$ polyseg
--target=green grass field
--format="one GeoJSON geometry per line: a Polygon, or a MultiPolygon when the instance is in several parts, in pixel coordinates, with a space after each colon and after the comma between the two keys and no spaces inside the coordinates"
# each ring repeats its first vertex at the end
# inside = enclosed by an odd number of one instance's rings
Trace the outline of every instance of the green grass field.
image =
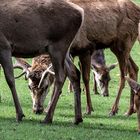
{"type": "MultiPolygon", "coordinates": [[[[40,124],[40,120],[44,119],[45,115],[36,115],[32,113],[32,104],[31,99],[27,85],[27,81],[23,78],[16,80],[16,86],[18,93],[19,98],[24,112],[26,116],[21,123],[18,124],[15,119],[15,111],[11,93],[6,83],[2,69],[0,72],[0,98],[1,96],[0,105],[0,140],[61,140],[106,140],[140,140],[140,135],[137,134],[137,118],[135,114],[128,118],[123,115],[127,110],[129,105],[130,91],[129,87],[126,83],[125,89],[123,91],[120,102],[119,111],[117,115],[113,117],[109,117],[108,114],[115,99],[118,87],[119,81],[119,68],[117,67],[116,69],[112,70],[111,75],[112,79],[109,86],[110,96],[107,98],[101,97],[103,96],[94,95],[92,90],[93,86],[92,78],[93,78],[91,73],[91,94],[94,111],[91,116],[87,116],[83,115],[83,123],[77,126],[72,123],[74,118],[74,101],[73,94],[67,94],[67,81],[63,89],[63,93],[60,98],[55,111],[53,123],[52,125],[44,125],[40,124]]],[[[131,53],[136,63],[140,66],[140,46],[137,41],[131,53]]],[[[115,63],[117,61],[114,55],[113,55],[109,49],[105,51],[107,64],[115,63]]],[[[82,93],[82,111],[84,115],[86,105],[86,98],[84,93],[82,93]]],[[[50,97],[50,95],[46,100],[46,106],[50,97]]],[[[140,0],[137,0],[138,3],[140,0]]],[[[139,79],[140,82],[140,76],[139,79]]]]}

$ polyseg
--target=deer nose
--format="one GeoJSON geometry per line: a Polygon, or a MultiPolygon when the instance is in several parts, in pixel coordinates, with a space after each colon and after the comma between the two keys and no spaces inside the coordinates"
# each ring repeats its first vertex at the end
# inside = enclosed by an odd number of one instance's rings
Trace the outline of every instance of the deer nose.
{"type": "Polygon", "coordinates": [[[36,114],[42,114],[44,110],[44,108],[42,107],[35,107],[34,109],[33,107],[33,112],[36,114]]]}
{"type": "Polygon", "coordinates": [[[35,114],[39,114],[38,115],[43,113],[43,110],[38,110],[34,111],[35,114]]]}
{"type": "Polygon", "coordinates": [[[108,97],[110,95],[108,93],[104,93],[103,95],[104,97],[108,97]]]}

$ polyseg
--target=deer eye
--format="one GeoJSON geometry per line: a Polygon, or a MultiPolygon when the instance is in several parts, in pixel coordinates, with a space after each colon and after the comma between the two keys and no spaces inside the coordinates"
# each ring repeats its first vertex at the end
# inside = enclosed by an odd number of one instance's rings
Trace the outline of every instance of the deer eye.
{"type": "Polygon", "coordinates": [[[41,78],[41,74],[39,73],[35,73],[35,77],[38,79],[41,78]]]}

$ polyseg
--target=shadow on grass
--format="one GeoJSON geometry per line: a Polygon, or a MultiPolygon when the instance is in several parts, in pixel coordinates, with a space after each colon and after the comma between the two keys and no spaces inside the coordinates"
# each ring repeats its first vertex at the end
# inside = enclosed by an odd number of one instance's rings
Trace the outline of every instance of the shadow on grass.
{"type": "Polygon", "coordinates": [[[49,127],[53,128],[57,127],[57,129],[64,128],[69,128],[74,130],[75,129],[83,129],[91,131],[91,130],[95,130],[108,131],[112,132],[113,131],[116,133],[120,132],[121,133],[125,132],[130,134],[130,133],[132,134],[137,132],[136,129],[132,130],[129,128],[124,128],[124,127],[120,125],[116,125],[112,124],[111,125],[105,124],[94,122],[92,123],[84,122],[78,125],[74,125],[72,122],[62,121],[64,120],[60,121],[55,120],[52,124],[42,124],[39,120],[33,119],[32,120],[28,119],[23,119],[23,121],[19,123],[16,122],[15,118],[8,118],[0,117],[0,124],[9,125],[10,125],[10,123],[14,124],[18,126],[18,125],[22,125],[23,127],[27,127],[23,125],[25,125],[30,126],[28,125],[32,126],[31,125],[35,126],[36,125],[42,128],[47,127],[45,128],[49,127]]]}
{"type": "MultiPolygon", "coordinates": [[[[86,118],[97,119],[103,119],[118,120],[128,120],[126,119],[136,120],[136,117],[134,116],[130,116],[128,117],[124,115],[122,115],[110,116],[106,114],[104,115],[94,114],[94,113],[93,111],[92,115],[83,114],[83,118],[86,119],[86,118]]],[[[61,117],[72,118],[74,117],[74,113],[72,114],[68,114],[64,113],[64,114],[59,112],[59,113],[56,114],[61,117]]]]}

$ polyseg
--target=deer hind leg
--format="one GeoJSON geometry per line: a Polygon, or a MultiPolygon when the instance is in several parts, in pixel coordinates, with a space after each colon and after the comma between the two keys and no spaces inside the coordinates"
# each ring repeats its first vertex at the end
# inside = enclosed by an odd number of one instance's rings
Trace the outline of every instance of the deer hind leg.
{"type": "MultiPolygon", "coordinates": [[[[134,80],[137,81],[138,76],[138,72],[139,68],[138,67],[133,60],[131,56],[129,57],[129,61],[128,65],[129,63],[128,68],[129,77],[134,80]]],[[[128,116],[129,116],[136,112],[136,111],[134,107],[134,95],[133,90],[131,90],[130,103],[130,105],[129,110],[124,114],[128,116]]]]}
{"type": "MultiPolygon", "coordinates": [[[[68,92],[71,93],[73,92],[73,89],[72,84],[69,80],[68,88],[68,92]]],[[[74,64],[74,56],[73,59],[71,60],[74,64]]]]}
{"type": "Polygon", "coordinates": [[[7,49],[4,50],[1,50],[0,53],[0,62],[4,70],[5,77],[9,87],[12,93],[13,98],[15,106],[16,112],[16,118],[18,122],[21,121],[22,121],[22,119],[24,116],[22,109],[20,105],[16,90],[15,85],[15,83],[13,69],[12,61],[11,56],[12,58],[10,49],[5,50],[7,49]]]}
{"type": "Polygon", "coordinates": [[[93,73],[93,82],[94,86],[93,87],[93,91],[95,95],[99,95],[98,89],[97,86],[97,82],[96,81],[94,71],[93,73]]]}
{"type": "Polygon", "coordinates": [[[54,70],[55,74],[55,79],[54,88],[51,101],[48,107],[47,108],[47,114],[43,122],[44,123],[52,123],[53,117],[53,116],[57,102],[58,102],[59,96],[60,96],[63,85],[66,78],[66,72],[64,68],[64,63],[67,51],[68,51],[68,47],[69,48],[74,37],[73,31],[71,34],[67,34],[63,39],[55,43],[54,43],[48,47],[48,50],[50,55],[54,70]]]}
{"type": "Polygon", "coordinates": [[[81,108],[81,96],[80,81],[80,73],[78,69],[76,67],[72,62],[68,54],[65,61],[66,71],[67,69],[67,75],[69,78],[69,79],[71,82],[73,89],[74,93],[75,105],[75,117],[74,124],[78,124],[83,121],[82,117],[81,108]]]}
{"type": "Polygon", "coordinates": [[[91,56],[89,52],[88,52],[83,55],[79,56],[80,62],[81,62],[82,76],[86,91],[86,102],[87,100],[86,114],[91,114],[91,113],[93,110],[91,99],[90,92],[89,82],[90,78],[90,72],[91,60],[91,56]]]}
{"type": "Polygon", "coordinates": [[[51,51],[50,53],[51,59],[53,66],[55,74],[55,80],[54,87],[52,95],[51,101],[48,107],[47,108],[47,113],[45,118],[42,123],[49,124],[47,123],[52,123],[54,111],[55,111],[55,108],[57,104],[59,97],[61,93],[61,90],[63,86],[66,76],[66,73],[64,69],[64,65],[65,53],[63,55],[60,50],[59,52],[59,49],[60,45],[63,49],[63,46],[60,44],[62,43],[58,44],[57,43],[57,47],[54,47],[51,51]],[[54,51],[55,53],[57,55],[54,55],[54,51]]]}

